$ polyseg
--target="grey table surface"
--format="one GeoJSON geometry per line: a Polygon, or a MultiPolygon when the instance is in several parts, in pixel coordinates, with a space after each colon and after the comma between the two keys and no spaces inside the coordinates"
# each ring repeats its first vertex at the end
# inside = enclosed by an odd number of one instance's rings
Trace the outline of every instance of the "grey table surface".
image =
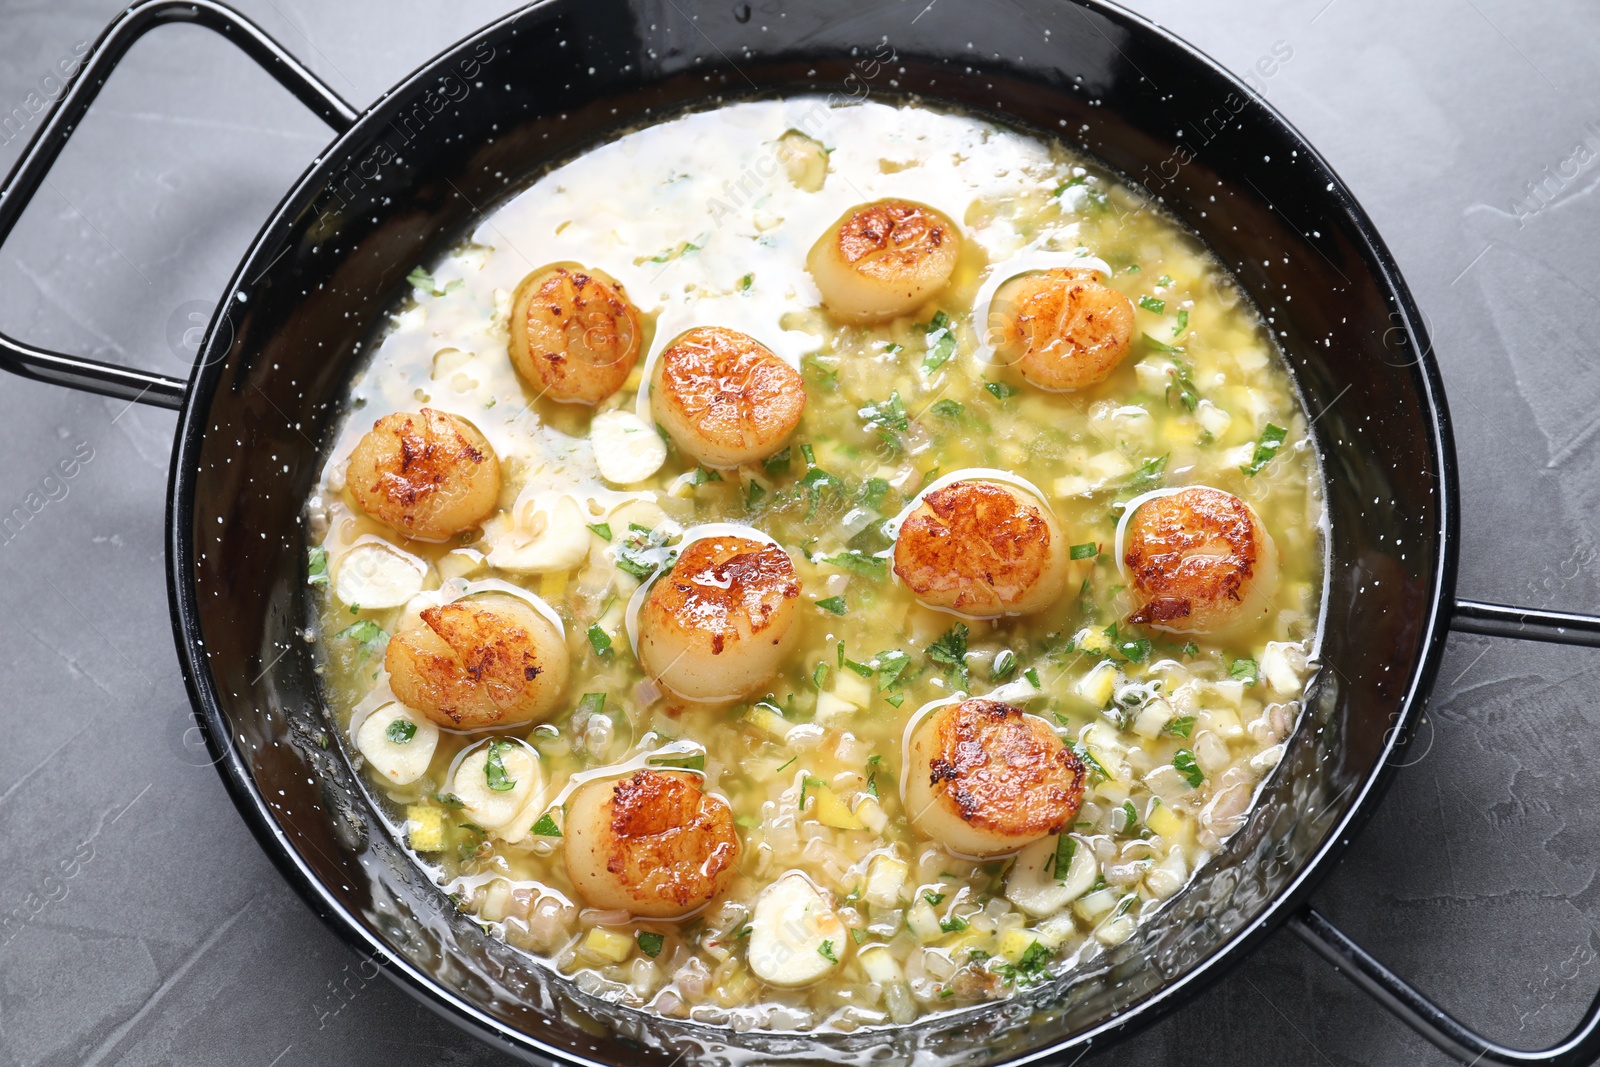
{"type": "MultiPolygon", "coordinates": [[[[488,1065],[504,1060],[380,980],[363,981],[355,959],[280,880],[237,816],[213,770],[193,754],[188,707],[170,635],[162,553],[163,503],[174,416],[10,378],[0,382],[0,514],[33,498],[45,504],[0,546],[0,1064],[488,1065]]],[[[1596,608],[1600,569],[1592,518],[1600,501],[1600,369],[1590,340],[1600,326],[1600,166],[1600,7],[1580,0],[1531,4],[1510,0],[1142,0],[1132,5],[1243,74],[1275,51],[1293,54],[1256,84],[1323,152],[1377,221],[1428,318],[1456,419],[1464,499],[1461,594],[1479,599],[1580,610],[1596,608]]],[[[1600,985],[1600,792],[1587,769],[1600,744],[1592,699],[1600,653],[1456,636],[1410,766],[1316,899],[1324,910],[1426,991],[1498,1038],[1526,1046],[1564,1034],[1600,985]]],[[[216,37],[176,27],[144,41],[115,77],[0,258],[0,329],[45,346],[182,374],[185,329],[202,322],[263,217],[329,137],[323,126],[216,37]]],[[[1447,1062],[1283,931],[1189,1006],[1095,1060],[1131,1064],[1439,1064],[1447,1062]]],[[[508,0],[239,0],[243,8],[352,102],[363,107],[429,55],[508,9],[508,0]]],[[[114,16],[117,0],[0,0],[0,113],[51,87],[41,79],[114,16]]],[[[0,163],[9,168],[24,141],[0,135],[0,163]]]]}

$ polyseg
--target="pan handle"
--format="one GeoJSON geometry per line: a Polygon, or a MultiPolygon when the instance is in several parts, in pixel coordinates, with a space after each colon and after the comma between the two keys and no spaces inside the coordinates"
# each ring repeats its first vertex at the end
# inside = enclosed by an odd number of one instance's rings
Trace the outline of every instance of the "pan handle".
{"type": "MultiPolygon", "coordinates": [[[[352,108],[257,26],[215,0],[144,0],[125,9],[99,37],[0,188],[0,246],[8,238],[70,136],[121,59],[138,39],[157,26],[180,22],[201,26],[228,38],[337,132],[348,130],[358,116],[352,108]]],[[[171,409],[181,408],[188,388],[186,380],[33,347],[0,333],[0,368],[33,379],[171,409]]]]}
{"type": "MultiPolygon", "coordinates": [[[[1309,904],[1289,922],[1292,929],[1327,961],[1441,1050],[1475,1067],[1576,1067],[1594,1063],[1600,1056],[1600,995],[1595,999],[1576,1028],[1556,1045],[1540,1050],[1517,1050],[1495,1043],[1457,1020],[1361,947],[1309,904]]],[[[1600,617],[1527,609],[1470,601],[1457,601],[1450,626],[1460,632],[1600,648],[1600,617]]]]}

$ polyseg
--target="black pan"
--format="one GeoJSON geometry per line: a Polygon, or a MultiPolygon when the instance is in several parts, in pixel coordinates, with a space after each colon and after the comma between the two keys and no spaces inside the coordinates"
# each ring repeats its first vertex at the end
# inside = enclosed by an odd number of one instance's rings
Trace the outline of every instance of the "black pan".
{"type": "Polygon", "coordinates": [[[1112,1040],[1184,1002],[1284,922],[1440,1047],[1474,1064],[1580,1064],[1600,1054],[1600,1001],[1562,1045],[1536,1053],[1507,1050],[1449,1017],[1306,906],[1307,896],[1378,802],[1432,685],[1447,629],[1600,646],[1600,619],[1454,601],[1458,500],[1453,447],[1440,379],[1412,298],[1370,221],[1316,151],[1236,78],[1160,28],[1098,0],[1011,0],[991,6],[864,0],[722,2],[692,16],[674,0],[545,0],[496,23],[439,56],[359,115],[256,28],[214,0],[156,0],[129,7],[103,34],[0,192],[0,242],[8,235],[74,127],[130,45],[153,26],[188,21],[228,36],[337,132],[265,225],[228,288],[188,382],[45,351],[0,336],[0,366],[30,377],[180,410],[168,499],[168,572],[175,641],[198,719],[238,809],[284,876],[341,937],[421,1001],[477,1034],[530,1060],[604,1064],[741,1061],[1022,1063],[1112,1040]],[[552,165],[650,117],[733,98],[797,92],[861,99],[918,94],[1066,138],[1148,187],[1234,271],[1268,317],[1292,364],[1324,463],[1332,528],[1322,670],[1300,727],[1244,827],[1169,907],[1086,973],[984,1008],[897,1029],[849,1035],[743,1035],[626,1012],[589,998],[462,918],[389,837],[323,713],[309,644],[302,504],[318,474],[346,381],[412,267],[447,247],[488,210],[552,165]]]}

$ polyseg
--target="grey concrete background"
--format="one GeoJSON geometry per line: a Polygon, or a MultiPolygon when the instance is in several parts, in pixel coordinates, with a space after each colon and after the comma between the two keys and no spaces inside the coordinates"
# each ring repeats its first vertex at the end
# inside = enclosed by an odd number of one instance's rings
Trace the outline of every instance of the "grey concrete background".
{"type": "MultiPolygon", "coordinates": [[[[45,506],[0,552],[0,1064],[489,1065],[502,1060],[378,980],[363,983],[355,959],[282,884],[236,816],[215,774],[196,754],[169,630],[160,539],[172,415],[8,378],[0,383],[0,513],[37,496],[45,506]]],[[[1134,5],[1242,73],[1283,41],[1294,55],[1257,85],[1322,149],[1378,222],[1430,321],[1456,416],[1464,490],[1462,594],[1483,599],[1581,610],[1598,608],[1594,512],[1600,500],[1600,367],[1595,366],[1600,186],[1600,8],[1577,0],[1530,5],[1511,0],[1140,0],[1134,5]]],[[[1428,992],[1496,1036],[1519,1045],[1547,1041],[1568,1029],[1599,984],[1600,793],[1587,770],[1600,749],[1593,695],[1600,654],[1457,636],[1412,765],[1318,898],[1322,908],[1428,992]]],[[[143,42],[118,73],[0,259],[0,328],[39,344],[181,374],[182,331],[201,322],[264,215],[328,138],[320,125],[221,40],[175,27],[143,42]]],[[[1284,932],[1192,1005],[1097,1061],[1133,1064],[1440,1064],[1446,1062],[1284,932]]],[[[508,8],[508,1],[240,0],[240,6],[359,107],[433,53],[508,8]]],[[[117,0],[0,0],[0,112],[24,103],[53,65],[112,18],[117,0]]],[[[0,143],[0,163],[9,168],[23,142],[0,143]]]]}

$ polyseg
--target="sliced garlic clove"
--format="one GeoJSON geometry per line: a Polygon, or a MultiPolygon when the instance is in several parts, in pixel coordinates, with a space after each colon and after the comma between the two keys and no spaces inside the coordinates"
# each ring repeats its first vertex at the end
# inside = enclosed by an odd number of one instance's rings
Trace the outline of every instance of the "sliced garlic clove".
{"type": "Polygon", "coordinates": [[[385,609],[401,606],[422,590],[428,566],[423,560],[397,549],[381,539],[374,539],[359,542],[334,562],[334,591],[341,602],[367,609],[385,609]]]}
{"type": "Polygon", "coordinates": [[[491,567],[509,572],[529,574],[569,571],[583,563],[588,555],[592,539],[581,506],[569,495],[563,494],[517,507],[517,522],[495,537],[487,561],[491,567]]]}
{"type": "Polygon", "coordinates": [[[427,771],[439,739],[439,728],[421,714],[412,711],[399,702],[392,702],[375,710],[363,720],[356,732],[355,745],[371,768],[393,785],[404,785],[415,781],[427,771]]]}
{"type": "Polygon", "coordinates": [[[847,952],[848,940],[846,928],[812,883],[798,872],[788,873],[767,887],[756,901],[752,914],[747,957],[751,971],[765,983],[783,987],[800,987],[816,981],[834,970],[847,952]]]}
{"type": "Polygon", "coordinates": [[[535,752],[520,741],[504,738],[495,738],[471,751],[457,765],[451,779],[451,791],[462,803],[462,810],[466,818],[487,830],[497,830],[517,819],[533,797],[542,791],[544,779],[535,752]],[[492,753],[498,756],[500,771],[492,770],[489,760],[492,753]]]}
{"type": "Polygon", "coordinates": [[[654,427],[633,413],[620,410],[599,413],[591,420],[590,437],[601,476],[608,482],[618,485],[634,484],[654,474],[665,461],[667,453],[666,444],[654,427]]]}
{"type": "Polygon", "coordinates": [[[1047,837],[1028,846],[1019,853],[1005,880],[1005,896],[1022,910],[1033,916],[1047,916],[1059,912],[1091,888],[1100,872],[1097,858],[1088,843],[1077,837],[1069,836],[1071,858],[1064,873],[1057,874],[1059,837],[1047,837]]]}

